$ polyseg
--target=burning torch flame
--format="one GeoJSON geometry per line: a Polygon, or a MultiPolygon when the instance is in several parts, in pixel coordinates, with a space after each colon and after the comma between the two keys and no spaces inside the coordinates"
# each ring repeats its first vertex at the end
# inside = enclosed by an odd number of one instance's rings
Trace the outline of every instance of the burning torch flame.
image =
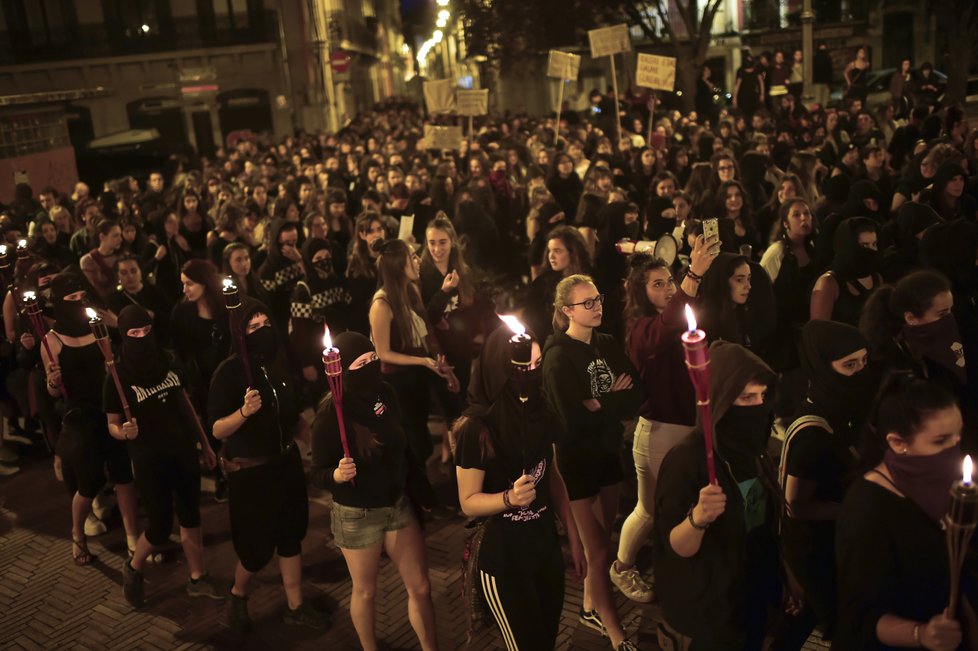
{"type": "Polygon", "coordinates": [[[329,329],[327,324],[324,329],[323,344],[325,350],[329,350],[333,348],[332,340],[329,329]]]}
{"type": "Polygon", "coordinates": [[[692,309],[689,304],[685,304],[685,314],[688,326],[688,331],[692,333],[692,332],[696,331],[697,327],[695,316],[692,309]]]}
{"type": "Polygon", "coordinates": [[[234,286],[233,280],[229,277],[225,277],[222,282],[224,290],[234,286]]]}
{"type": "Polygon", "coordinates": [[[499,317],[515,335],[519,336],[525,334],[526,330],[516,317],[512,315],[499,315],[499,317]]]}
{"type": "Polygon", "coordinates": [[[966,485],[971,485],[972,481],[973,469],[973,463],[970,455],[966,455],[963,462],[963,483],[966,485]]]}
{"type": "Polygon", "coordinates": [[[25,239],[20,239],[17,244],[17,248],[26,248],[27,246],[27,240],[25,239]]]}
{"type": "Polygon", "coordinates": [[[90,320],[94,320],[98,318],[98,316],[95,310],[89,307],[90,308],[85,308],[85,312],[88,317],[90,320]]]}
{"type": "Polygon", "coordinates": [[[7,253],[7,246],[5,245],[0,245],[0,256],[5,256],[7,253]]]}
{"type": "Polygon", "coordinates": [[[31,301],[36,299],[36,295],[34,291],[25,291],[23,295],[23,299],[26,301],[31,301]]]}

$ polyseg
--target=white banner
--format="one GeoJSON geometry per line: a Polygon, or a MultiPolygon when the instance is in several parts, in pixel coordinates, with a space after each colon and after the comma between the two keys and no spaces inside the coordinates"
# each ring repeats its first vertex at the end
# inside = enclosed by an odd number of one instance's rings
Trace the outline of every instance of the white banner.
{"type": "Polygon", "coordinates": [[[676,58],[638,53],[636,69],[636,85],[656,90],[674,91],[675,75],[676,58]]]}
{"type": "Polygon", "coordinates": [[[458,89],[456,93],[457,114],[464,116],[479,116],[488,114],[488,89],[476,89],[472,90],[458,89]]]}
{"type": "Polygon", "coordinates": [[[578,79],[581,60],[580,56],[575,54],[563,52],[556,50],[550,50],[548,60],[547,76],[550,77],[568,80],[574,80],[578,79]]]}
{"type": "Polygon", "coordinates": [[[622,24],[588,31],[592,58],[597,58],[612,55],[623,52],[631,51],[631,41],[627,24],[622,24]]]}
{"type": "Polygon", "coordinates": [[[423,89],[426,105],[429,113],[447,113],[455,110],[455,88],[452,81],[444,78],[443,80],[423,81],[423,89]]]}

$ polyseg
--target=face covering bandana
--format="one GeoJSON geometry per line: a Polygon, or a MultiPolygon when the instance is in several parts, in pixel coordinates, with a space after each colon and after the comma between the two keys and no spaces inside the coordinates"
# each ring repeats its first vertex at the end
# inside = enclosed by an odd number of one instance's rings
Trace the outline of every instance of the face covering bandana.
{"type": "Polygon", "coordinates": [[[245,340],[247,351],[250,357],[259,362],[264,363],[274,361],[277,351],[278,344],[274,329],[270,326],[264,326],[246,335],[245,340]]]}
{"type": "Polygon", "coordinates": [[[732,405],[716,425],[717,438],[716,442],[720,455],[729,465],[736,479],[742,481],[756,477],[758,473],[756,461],[766,449],[767,442],[770,437],[772,412],[771,405],[765,404],[750,406],[732,405]]]}
{"type": "Polygon", "coordinates": [[[344,375],[344,399],[348,396],[354,396],[358,399],[372,401],[379,395],[381,383],[381,366],[379,361],[373,361],[355,370],[348,370],[344,375]]]}
{"type": "Polygon", "coordinates": [[[889,447],[884,454],[884,462],[893,478],[895,487],[923,510],[935,523],[940,524],[948,509],[950,488],[955,479],[961,476],[962,452],[959,446],[954,446],[936,454],[924,456],[899,455],[889,447]]]}
{"type": "Polygon", "coordinates": [[[313,266],[323,279],[333,274],[333,263],[331,258],[325,258],[312,262],[313,266]]]}
{"type": "Polygon", "coordinates": [[[904,325],[902,331],[904,336],[914,353],[939,365],[950,372],[962,384],[966,383],[967,379],[964,350],[957,322],[952,314],[947,314],[936,321],[922,325],[904,325]]]}

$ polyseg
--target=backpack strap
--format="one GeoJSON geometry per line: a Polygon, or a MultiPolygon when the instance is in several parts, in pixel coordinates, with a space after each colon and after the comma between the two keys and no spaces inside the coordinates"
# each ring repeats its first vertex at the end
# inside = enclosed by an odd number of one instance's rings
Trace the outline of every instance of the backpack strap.
{"type": "Polygon", "coordinates": [[[798,418],[786,430],[785,437],[781,452],[779,467],[779,481],[782,491],[786,491],[787,475],[787,462],[789,457],[791,444],[796,434],[807,427],[818,426],[833,435],[833,430],[827,420],[822,417],[814,415],[806,415],[798,418]]]}

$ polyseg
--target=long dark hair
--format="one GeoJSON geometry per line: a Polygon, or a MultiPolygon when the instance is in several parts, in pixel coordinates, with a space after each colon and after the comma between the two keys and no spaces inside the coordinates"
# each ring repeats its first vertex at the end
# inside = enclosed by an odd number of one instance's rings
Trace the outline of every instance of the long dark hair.
{"type": "Polygon", "coordinates": [[[208,260],[198,259],[193,259],[185,262],[180,271],[194,282],[204,287],[204,293],[200,300],[205,300],[212,315],[216,319],[223,313],[224,309],[221,278],[215,265],[208,260]]]}
{"type": "Polygon", "coordinates": [[[571,260],[570,265],[565,276],[577,273],[588,273],[591,265],[587,247],[583,237],[577,229],[571,226],[563,225],[552,229],[547,235],[547,242],[553,239],[559,239],[566,246],[571,260]]]}
{"type": "Polygon", "coordinates": [[[751,212],[750,197],[742,183],[736,180],[721,182],[714,195],[714,216],[721,218],[726,218],[726,208],[725,204],[726,200],[727,192],[730,188],[737,188],[741,194],[742,202],[742,207],[739,216],[739,218],[745,229],[749,229],[753,228],[753,222],[751,212]]]}
{"type": "Polygon", "coordinates": [[[357,216],[355,227],[355,232],[350,245],[350,254],[347,269],[347,277],[352,278],[376,278],[376,268],[374,259],[370,254],[367,243],[361,236],[368,233],[372,224],[376,222],[383,225],[383,219],[379,213],[368,211],[357,216]]]}
{"type": "Polygon", "coordinates": [[[644,253],[633,254],[629,260],[629,268],[625,283],[625,306],[624,310],[626,343],[636,321],[641,318],[655,316],[659,313],[656,307],[649,301],[646,289],[649,273],[658,269],[671,270],[669,265],[663,260],[644,253]]]}
{"type": "Polygon", "coordinates": [[[951,291],[950,283],[941,273],[930,270],[918,270],[907,275],[894,285],[887,284],[880,287],[867,299],[860,316],[859,329],[875,348],[890,341],[899,334],[904,324],[904,314],[908,312],[919,318],[929,310],[936,296],[951,291]]]}
{"type": "Polygon", "coordinates": [[[424,314],[422,300],[417,283],[408,279],[405,273],[406,265],[414,254],[407,243],[398,239],[378,240],[373,245],[373,249],[380,254],[377,263],[378,286],[384,291],[400,336],[402,346],[406,346],[411,342],[420,337],[420,333],[416,332],[414,320],[411,315],[412,311],[420,315],[424,314]]]}

